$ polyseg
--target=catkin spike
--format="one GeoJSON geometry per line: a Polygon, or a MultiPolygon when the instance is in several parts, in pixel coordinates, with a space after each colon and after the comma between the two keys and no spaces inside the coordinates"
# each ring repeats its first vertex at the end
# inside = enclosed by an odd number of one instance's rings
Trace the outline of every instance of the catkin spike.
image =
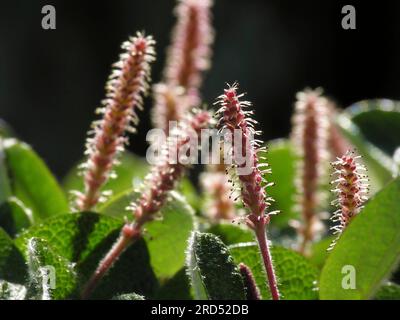
{"type": "Polygon", "coordinates": [[[170,121],[179,121],[184,117],[186,112],[192,108],[200,105],[201,101],[199,91],[203,81],[203,74],[210,67],[211,47],[214,37],[214,33],[211,23],[211,12],[212,0],[179,0],[175,10],[177,21],[172,34],[172,41],[167,53],[167,59],[162,82],[153,87],[154,106],[152,116],[153,123],[156,128],[162,129],[169,135],[169,125],[170,121]]]}
{"type": "Polygon", "coordinates": [[[297,94],[297,101],[295,105],[295,112],[293,118],[293,130],[291,138],[295,147],[299,157],[296,182],[298,191],[298,198],[302,219],[302,224],[298,230],[301,239],[300,252],[306,253],[309,243],[313,241],[322,230],[322,225],[319,215],[318,208],[321,198],[321,187],[325,180],[325,175],[326,167],[329,162],[328,144],[329,116],[328,104],[327,99],[321,96],[322,91],[317,89],[316,91],[306,90],[297,94]]]}
{"type": "Polygon", "coordinates": [[[83,167],[84,184],[85,188],[84,192],[78,194],[76,201],[77,208],[81,211],[87,211],[93,208],[102,197],[101,188],[109,178],[117,155],[124,149],[127,139],[124,135],[128,131],[132,131],[138,122],[137,109],[142,109],[143,96],[147,92],[150,79],[150,65],[155,60],[154,41],[150,35],[146,37],[138,32],[136,36],[123,43],[122,47],[124,51],[120,56],[120,60],[114,64],[114,68],[109,78],[106,88],[106,98],[103,102],[104,107],[100,111],[104,118],[93,123],[89,138],[87,140],[86,149],[87,160],[83,167]]]}
{"type": "Polygon", "coordinates": [[[276,300],[280,299],[277,283],[267,240],[266,228],[270,220],[270,215],[268,211],[270,205],[269,198],[263,185],[263,177],[259,165],[259,161],[256,146],[251,143],[254,138],[254,129],[249,125],[250,121],[243,112],[243,106],[251,106],[249,102],[241,101],[242,94],[237,94],[238,85],[235,84],[224,90],[224,94],[219,97],[216,102],[220,108],[216,115],[221,115],[221,119],[218,123],[220,131],[223,135],[223,140],[230,143],[231,158],[236,172],[237,179],[241,185],[241,197],[244,205],[247,209],[249,213],[245,218],[246,225],[254,231],[260,249],[268,279],[268,285],[273,299],[276,300]]]}
{"type": "Polygon", "coordinates": [[[167,64],[164,75],[167,84],[185,88],[185,91],[190,95],[198,96],[198,90],[202,82],[202,72],[210,68],[210,63],[211,49],[210,47],[214,37],[214,32],[211,26],[210,19],[210,8],[212,4],[212,0],[179,0],[178,4],[176,8],[177,22],[172,34],[172,43],[168,50],[167,59],[167,64]]]}
{"type": "Polygon", "coordinates": [[[229,134],[226,137],[231,145],[230,153],[234,164],[236,168],[235,172],[237,173],[232,180],[239,180],[243,188],[242,195],[243,204],[247,207],[252,214],[263,217],[267,212],[266,193],[265,188],[260,185],[263,179],[255,146],[251,144],[250,138],[253,137],[253,129],[248,125],[249,121],[245,116],[241,107],[244,104],[250,104],[247,102],[238,100],[241,95],[237,95],[238,84],[234,84],[224,91],[226,93],[218,98],[217,102],[224,110],[216,113],[222,116],[219,129],[229,134]],[[235,134],[241,135],[239,141],[236,141],[235,134]],[[240,158],[245,154],[245,162],[240,158]],[[246,170],[247,174],[240,174],[246,170]]]}
{"type": "Polygon", "coordinates": [[[332,191],[338,197],[331,203],[338,208],[330,219],[337,224],[331,228],[333,234],[337,234],[337,238],[333,241],[328,250],[332,250],[344,229],[345,229],[355,216],[359,214],[367,198],[369,188],[367,175],[365,175],[366,167],[358,162],[359,156],[356,155],[354,151],[347,151],[344,155],[332,163],[334,170],[334,175],[336,178],[331,182],[335,187],[332,191]]]}
{"type": "Polygon", "coordinates": [[[158,164],[153,167],[151,173],[147,176],[142,195],[136,204],[136,208],[133,213],[135,217],[135,226],[141,225],[153,219],[156,212],[158,212],[163,205],[170,191],[174,189],[177,183],[183,175],[188,165],[186,155],[181,155],[180,150],[184,149],[189,142],[197,141],[201,131],[209,126],[211,119],[209,112],[196,109],[189,115],[186,120],[180,122],[176,132],[168,138],[168,142],[163,149],[163,154],[158,164]],[[184,158],[178,158],[177,161],[170,161],[177,154],[184,158]]]}

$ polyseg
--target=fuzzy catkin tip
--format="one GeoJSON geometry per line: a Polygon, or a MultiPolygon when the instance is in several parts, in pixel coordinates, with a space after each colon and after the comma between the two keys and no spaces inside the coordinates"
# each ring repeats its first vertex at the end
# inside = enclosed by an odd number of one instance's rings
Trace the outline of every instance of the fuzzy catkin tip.
{"type": "Polygon", "coordinates": [[[325,173],[329,159],[328,145],[329,129],[329,112],[327,99],[321,96],[322,90],[306,90],[297,94],[297,101],[295,105],[295,110],[293,118],[293,130],[291,138],[296,149],[297,154],[299,157],[296,182],[298,191],[298,203],[302,216],[303,223],[299,230],[303,243],[303,251],[305,245],[315,238],[322,226],[317,210],[322,196],[320,191],[326,177],[325,173]]]}
{"type": "Polygon", "coordinates": [[[243,94],[237,94],[238,85],[235,84],[224,90],[224,94],[219,97],[216,103],[220,107],[216,114],[221,116],[218,125],[219,130],[223,133],[225,142],[229,142],[230,146],[228,151],[232,160],[232,166],[236,172],[236,176],[231,180],[238,180],[240,186],[237,191],[240,193],[244,205],[250,212],[246,220],[247,225],[251,228],[261,219],[268,223],[269,217],[266,212],[270,204],[273,199],[267,196],[263,183],[268,187],[274,184],[268,183],[264,180],[264,174],[271,173],[267,163],[259,163],[260,152],[266,150],[261,146],[263,142],[253,137],[261,132],[254,131],[254,126],[257,122],[251,117],[253,111],[244,111],[251,105],[250,102],[240,100],[243,94]]]}
{"type": "Polygon", "coordinates": [[[337,224],[331,228],[334,234],[338,235],[337,239],[333,242],[329,248],[331,251],[343,231],[357,214],[358,215],[363,207],[364,202],[368,199],[367,197],[369,189],[368,178],[366,174],[367,169],[364,165],[359,163],[358,159],[362,157],[356,155],[354,151],[347,151],[343,156],[337,159],[337,161],[332,163],[335,179],[330,183],[336,186],[332,191],[338,197],[331,203],[338,208],[330,219],[337,224]]]}
{"type": "Polygon", "coordinates": [[[198,90],[202,82],[202,72],[208,69],[210,65],[211,47],[214,37],[214,32],[211,25],[210,10],[212,4],[212,0],[179,0],[175,12],[177,17],[177,21],[172,34],[172,43],[168,50],[167,60],[167,64],[164,76],[168,85],[178,86],[183,87],[188,95],[198,97],[198,90]]]}
{"type": "Polygon", "coordinates": [[[101,188],[112,174],[112,167],[116,163],[118,154],[122,151],[127,140],[125,136],[126,131],[133,131],[138,121],[136,109],[142,109],[143,95],[147,92],[150,79],[150,65],[155,60],[154,41],[150,35],[146,37],[140,33],[122,44],[123,51],[118,62],[113,65],[113,69],[106,86],[106,98],[103,102],[103,107],[97,111],[103,115],[102,119],[94,122],[86,146],[87,163],[82,164],[85,190],[77,196],[76,205],[80,211],[86,211],[91,209],[102,199],[101,188]]]}
{"type": "Polygon", "coordinates": [[[141,197],[137,202],[133,202],[130,207],[135,217],[135,224],[140,226],[154,219],[156,214],[166,202],[169,192],[173,190],[178,182],[183,176],[185,171],[190,164],[187,158],[187,155],[181,151],[186,149],[190,143],[197,143],[200,136],[201,130],[206,128],[210,125],[211,117],[208,111],[194,109],[191,114],[178,124],[178,127],[168,138],[167,144],[163,146],[160,159],[157,164],[153,166],[151,173],[146,177],[141,197]],[[174,158],[178,155],[177,159],[174,158]]]}

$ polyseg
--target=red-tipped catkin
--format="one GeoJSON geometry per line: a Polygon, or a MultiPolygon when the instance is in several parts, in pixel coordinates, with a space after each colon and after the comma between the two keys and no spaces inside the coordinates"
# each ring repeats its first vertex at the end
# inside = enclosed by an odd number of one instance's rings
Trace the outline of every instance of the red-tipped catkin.
{"type": "Polygon", "coordinates": [[[183,87],[188,95],[193,96],[195,100],[198,98],[198,90],[202,83],[202,72],[206,70],[210,67],[210,59],[211,51],[210,46],[214,37],[214,32],[211,26],[210,17],[210,8],[212,4],[212,0],[180,0],[176,8],[177,22],[172,34],[172,43],[168,50],[166,71],[164,75],[165,81],[168,85],[183,87]]]}
{"type": "MultiPolygon", "coordinates": [[[[252,112],[243,110],[251,105],[248,101],[239,101],[243,94],[237,94],[237,83],[224,90],[224,94],[219,97],[216,103],[221,107],[216,113],[222,116],[218,124],[219,128],[224,135],[224,140],[230,142],[231,146],[230,151],[233,162],[233,167],[236,169],[237,177],[241,185],[240,192],[242,200],[249,213],[245,219],[247,226],[252,229],[255,233],[263,260],[268,279],[268,283],[273,300],[279,300],[279,293],[271,256],[269,250],[266,234],[266,227],[270,220],[270,216],[274,212],[266,212],[270,205],[271,198],[267,197],[263,184],[263,174],[271,172],[269,169],[262,170],[261,167],[267,167],[268,165],[259,163],[259,152],[265,150],[260,147],[261,142],[253,137],[257,132],[253,128],[253,124],[257,122],[250,117],[252,112]]],[[[266,187],[272,185],[267,183],[266,187]]]]}
{"type": "Polygon", "coordinates": [[[152,169],[146,180],[141,197],[130,206],[133,212],[135,219],[133,223],[127,222],[123,227],[119,237],[110,250],[99,264],[95,272],[84,288],[82,295],[83,298],[88,298],[102,278],[128,246],[137,240],[142,236],[143,228],[144,224],[155,219],[157,214],[166,202],[169,192],[173,190],[185,171],[189,164],[185,158],[186,152],[182,152],[187,146],[195,140],[197,143],[201,130],[206,128],[210,125],[211,119],[209,112],[195,109],[186,120],[180,123],[178,129],[173,135],[168,138],[168,142],[165,146],[159,161],[152,169]],[[178,158],[174,157],[178,154],[178,158]]]}
{"type": "MultiPolygon", "coordinates": [[[[226,138],[231,144],[231,154],[233,165],[236,169],[237,173],[237,177],[241,185],[241,195],[243,203],[249,210],[253,216],[264,217],[267,209],[270,205],[271,198],[267,197],[265,189],[262,185],[264,182],[263,174],[271,172],[268,168],[262,170],[262,167],[267,167],[267,164],[260,164],[258,158],[258,153],[266,150],[260,146],[260,141],[253,137],[259,133],[253,129],[253,124],[257,122],[249,117],[253,112],[243,110],[251,105],[249,101],[239,101],[243,94],[237,95],[237,83],[227,89],[224,90],[224,94],[219,97],[216,103],[221,106],[217,113],[222,116],[219,122],[218,126],[221,131],[227,133],[226,138]],[[239,140],[234,138],[240,134],[239,140]]],[[[268,187],[274,184],[267,184],[268,187]]]]}
{"type": "Polygon", "coordinates": [[[138,120],[136,109],[142,109],[142,95],[146,93],[150,76],[150,65],[154,60],[154,41],[151,36],[146,37],[139,33],[121,45],[124,51],[120,56],[120,60],[115,64],[106,87],[106,98],[103,102],[104,106],[98,111],[103,114],[103,118],[99,121],[94,122],[92,132],[93,136],[87,139],[87,162],[83,164],[84,183],[85,187],[84,193],[78,195],[76,203],[79,210],[84,211],[90,210],[100,201],[102,196],[100,190],[111,174],[113,166],[116,162],[116,155],[122,151],[127,140],[125,136],[125,131],[132,131],[138,120]]]}
{"type": "Polygon", "coordinates": [[[357,162],[357,159],[361,158],[360,156],[356,156],[355,152],[347,151],[343,156],[337,159],[337,161],[332,163],[332,165],[335,171],[334,173],[335,179],[331,183],[335,185],[335,189],[332,190],[338,197],[331,203],[339,208],[334,213],[331,219],[334,222],[338,224],[330,229],[333,230],[333,234],[338,234],[337,239],[332,244],[329,249],[332,249],[343,231],[357,214],[358,215],[363,206],[364,202],[367,200],[368,190],[368,179],[365,166],[357,162]]]}
{"type": "Polygon", "coordinates": [[[261,297],[260,292],[257,286],[253,275],[249,267],[243,263],[239,263],[239,269],[244,281],[246,292],[246,296],[247,300],[261,300],[261,297]]]}
{"type": "Polygon", "coordinates": [[[322,229],[322,224],[318,212],[317,212],[320,200],[320,188],[323,183],[326,166],[329,162],[328,144],[329,124],[329,117],[328,102],[325,98],[321,96],[321,91],[317,90],[315,91],[307,90],[297,94],[297,101],[295,105],[295,112],[293,118],[293,126],[292,141],[300,158],[298,163],[296,184],[297,184],[299,204],[302,216],[302,225],[298,229],[302,242],[299,250],[305,254],[308,244],[315,239],[322,229]]]}

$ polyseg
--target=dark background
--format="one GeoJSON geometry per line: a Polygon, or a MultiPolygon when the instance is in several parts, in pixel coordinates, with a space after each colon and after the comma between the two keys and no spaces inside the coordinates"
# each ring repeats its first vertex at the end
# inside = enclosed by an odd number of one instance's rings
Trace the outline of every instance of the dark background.
{"type": "MultiPolygon", "coordinates": [[[[227,82],[238,80],[255,106],[257,119],[261,124],[265,139],[287,136],[290,129],[290,119],[295,93],[307,86],[320,86],[343,107],[362,99],[380,97],[400,99],[399,63],[400,57],[399,42],[400,21],[398,17],[400,12],[399,1],[360,2],[293,0],[215,0],[214,23],[217,32],[212,69],[207,75],[203,92],[205,102],[212,103],[227,82]],[[355,5],[357,12],[357,30],[342,30],[341,25],[341,7],[346,4],[355,5]]],[[[157,39],[158,60],[153,69],[153,80],[159,81],[174,19],[172,12],[175,0],[124,0],[106,1],[50,0],[46,1],[22,0],[6,2],[2,0],[0,4],[0,116],[12,126],[20,138],[33,146],[60,177],[82,156],[86,133],[104,94],[104,85],[110,71],[110,65],[118,58],[120,43],[137,30],[144,30],[157,39]],[[46,4],[55,5],[57,12],[57,30],[43,30],[41,26],[41,7],[46,4]]],[[[131,139],[130,150],[143,155],[146,149],[145,134],[150,127],[149,114],[152,99],[147,99],[138,134],[131,139]]]]}

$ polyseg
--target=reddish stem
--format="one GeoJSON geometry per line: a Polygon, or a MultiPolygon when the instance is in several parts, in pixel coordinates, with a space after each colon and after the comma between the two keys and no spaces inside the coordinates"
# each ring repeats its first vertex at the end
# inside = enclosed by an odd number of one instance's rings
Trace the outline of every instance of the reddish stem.
{"type": "Polygon", "coordinates": [[[121,233],[119,237],[111,249],[99,264],[99,265],[85,286],[82,292],[82,299],[87,299],[89,298],[100,281],[113,265],[120,256],[127,248],[141,237],[141,226],[137,225],[126,224],[122,229],[121,233]]]}
{"type": "Polygon", "coordinates": [[[279,300],[279,293],[276,278],[268,245],[266,231],[264,223],[260,220],[261,223],[257,223],[254,230],[259,247],[263,260],[266,272],[267,272],[268,283],[271,294],[273,300],[279,300]]]}

